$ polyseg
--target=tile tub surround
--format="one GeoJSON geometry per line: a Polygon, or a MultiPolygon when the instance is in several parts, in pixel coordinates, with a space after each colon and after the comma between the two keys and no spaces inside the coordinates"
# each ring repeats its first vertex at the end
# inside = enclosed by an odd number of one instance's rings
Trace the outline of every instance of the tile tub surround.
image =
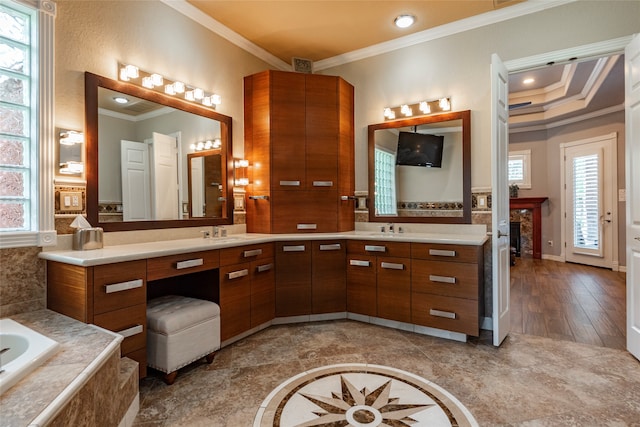
{"type": "Polygon", "coordinates": [[[491,337],[462,343],[346,320],[328,322],[273,326],[220,350],[212,365],[197,363],[182,370],[175,383],[169,387],[153,374],[140,382],[141,407],[133,426],[251,426],[261,404],[273,389],[297,373],[328,365],[343,363],[366,363],[383,365],[404,370],[434,382],[456,397],[472,414],[480,426],[600,426],[605,425],[638,426],[640,418],[640,363],[625,351],[512,333],[499,349],[490,344],[491,337]]]}
{"type": "Polygon", "coordinates": [[[117,426],[138,393],[137,363],[120,360],[119,356],[121,337],[93,326],[85,324],[48,310],[41,310],[12,316],[12,319],[60,343],[59,351],[35,371],[0,396],[0,425],[5,426],[54,425],[112,425],[117,426]]]}

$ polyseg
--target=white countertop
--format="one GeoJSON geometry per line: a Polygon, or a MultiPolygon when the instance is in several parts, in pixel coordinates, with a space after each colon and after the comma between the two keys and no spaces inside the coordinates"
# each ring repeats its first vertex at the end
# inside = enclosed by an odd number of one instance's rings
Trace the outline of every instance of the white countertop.
{"type": "Polygon", "coordinates": [[[421,233],[386,233],[366,231],[350,231],[338,233],[278,234],[234,234],[224,237],[206,239],[202,238],[195,238],[106,246],[101,249],[81,251],[74,250],[52,251],[40,252],[39,257],[47,260],[82,266],[91,266],[158,257],[170,255],[254,244],[259,243],[283,241],[326,240],[337,239],[409,242],[468,245],[477,246],[483,245],[488,239],[487,234],[421,233]]]}

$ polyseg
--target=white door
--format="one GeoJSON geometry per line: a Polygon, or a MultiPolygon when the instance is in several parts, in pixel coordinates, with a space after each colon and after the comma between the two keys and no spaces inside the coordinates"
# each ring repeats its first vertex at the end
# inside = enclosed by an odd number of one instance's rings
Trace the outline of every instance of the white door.
{"type": "Polygon", "coordinates": [[[625,104],[626,115],[625,119],[626,149],[626,206],[627,230],[626,234],[627,258],[627,348],[636,358],[640,359],[640,35],[636,35],[632,41],[625,49],[625,104]]]}
{"type": "Polygon", "coordinates": [[[121,167],[122,189],[123,221],[138,221],[151,219],[151,198],[149,176],[150,172],[149,161],[148,145],[140,142],[121,140],[121,167]]]}
{"type": "Polygon", "coordinates": [[[204,177],[203,156],[196,157],[191,157],[191,217],[204,217],[204,203],[205,199],[204,194],[204,177]]]}
{"type": "Polygon", "coordinates": [[[561,145],[561,153],[563,157],[564,181],[565,257],[566,261],[608,268],[613,268],[614,249],[618,240],[613,238],[617,233],[617,212],[614,191],[617,187],[616,153],[617,137],[614,133],[603,136],[561,145]]]}
{"type": "Polygon", "coordinates": [[[152,217],[156,220],[162,220],[179,219],[181,210],[179,198],[178,175],[178,158],[177,141],[174,137],[154,132],[150,147],[151,169],[151,195],[152,217]]]}
{"type": "Polygon", "coordinates": [[[509,203],[507,166],[508,162],[508,74],[507,69],[498,55],[493,53],[491,67],[491,91],[492,115],[491,119],[492,163],[492,256],[493,278],[493,344],[498,347],[510,331],[510,278],[509,273],[510,265],[509,220],[509,203]]]}

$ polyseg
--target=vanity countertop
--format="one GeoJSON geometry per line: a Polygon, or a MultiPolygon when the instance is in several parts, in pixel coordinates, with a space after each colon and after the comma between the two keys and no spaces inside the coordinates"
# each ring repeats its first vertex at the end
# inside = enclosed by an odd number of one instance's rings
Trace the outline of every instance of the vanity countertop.
{"type": "Polygon", "coordinates": [[[47,260],[82,266],[91,266],[143,259],[222,248],[241,246],[259,243],[284,241],[323,240],[339,239],[428,243],[482,246],[488,239],[487,234],[393,233],[388,233],[365,231],[350,231],[335,233],[283,234],[233,234],[226,237],[212,238],[195,238],[106,246],[101,249],[83,251],[71,250],[40,252],[39,257],[47,260]]]}
{"type": "Polygon", "coordinates": [[[11,316],[10,318],[27,327],[58,342],[60,346],[59,350],[38,368],[0,396],[1,417],[3,426],[47,425],[58,412],[114,352],[118,351],[122,337],[98,327],[86,324],[49,310],[40,310],[11,316]]]}

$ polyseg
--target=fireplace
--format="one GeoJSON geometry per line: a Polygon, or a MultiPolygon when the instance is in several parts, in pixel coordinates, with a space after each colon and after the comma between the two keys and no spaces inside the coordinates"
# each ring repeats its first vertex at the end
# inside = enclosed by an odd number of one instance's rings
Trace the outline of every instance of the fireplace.
{"type": "Polygon", "coordinates": [[[515,222],[510,222],[510,245],[515,251],[514,253],[516,257],[521,257],[521,227],[520,229],[521,222],[515,222]]]}

